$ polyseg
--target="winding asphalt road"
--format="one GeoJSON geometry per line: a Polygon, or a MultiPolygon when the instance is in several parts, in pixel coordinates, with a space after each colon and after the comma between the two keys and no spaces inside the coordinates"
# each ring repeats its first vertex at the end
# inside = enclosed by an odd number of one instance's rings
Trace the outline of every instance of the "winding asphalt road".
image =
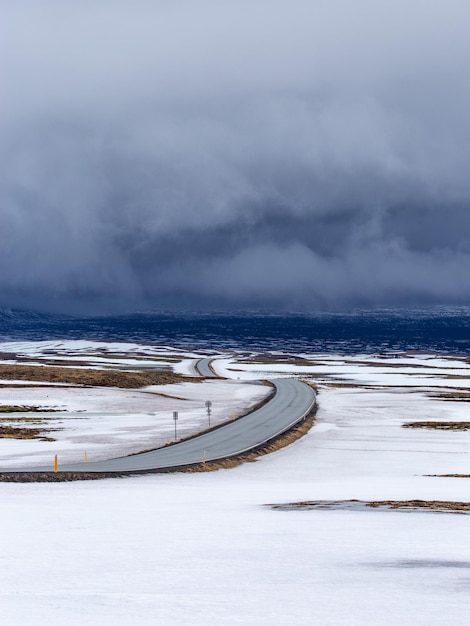
{"type": "MultiPolygon", "coordinates": [[[[273,381],[277,392],[270,401],[260,408],[245,416],[216,429],[179,443],[152,451],[129,456],[96,462],[61,465],[58,470],[63,471],[91,473],[96,472],[139,472],[182,467],[206,461],[220,460],[246,452],[261,445],[288,430],[310,413],[316,402],[316,393],[311,387],[295,379],[278,379],[273,381]]],[[[1,472],[42,472],[51,471],[52,467],[36,467],[17,469],[2,469],[1,472]]]]}
{"type": "Polygon", "coordinates": [[[200,375],[206,377],[210,377],[212,378],[217,376],[211,368],[210,365],[214,357],[208,357],[199,360],[196,365],[196,368],[200,375]]]}

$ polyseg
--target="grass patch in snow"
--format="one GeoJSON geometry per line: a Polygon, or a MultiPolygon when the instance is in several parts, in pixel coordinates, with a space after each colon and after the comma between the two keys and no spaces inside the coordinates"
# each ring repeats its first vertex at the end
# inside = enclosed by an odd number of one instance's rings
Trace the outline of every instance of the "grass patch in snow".
{"type": "Polygon", "coordinates": [[[18,426],[6,426],[0,425],[0,438],[13,439],[39,439],[43,441],[54,441],[54,439],[50,437],[44,436],[44,429],[30,428],[22,428],[18,426]]]}
{"type": "Polygon", "coordinates": [[[401,426],[404,428],[427,429],[451,431],[465,431],[470,430],[470,422],[441,422],[423,421],[418,422],[414,422],[406,423],[401,426]]]}
{"type": "Polygon", "coordinates": [[[58,412],[58,409],[49,408],[45,407],[34,406],[12,405],[0,405],[0,413],[13,413],[22,412],[20,413],[33,412],[37,413],[40,412],[58,412]]]}
{"type": "Polygon", "coordinates": [[[47,420],[57,420],[57,417],[36,417],[38,416],[30,417],[26,417],[22,416],[20,417],[0,417],[0,423],[6,422],[9,423],[22,423],[41,424],[47,422],[47,420]]]}
{"type": "Polygon", "coordinates": [[[445,374],[440,376],[441,378],[453,380],[454,379],[458,379],[467,380],[470,378],[468,375],[454,374],[445,374]]]}
{"type": "Polygon", "coordinates": [[[428,474],[425,476],[431,477],[458,478],[470,478],[470,474],[469,474],[450,473],[452,474],[428,474]]]}
{"type": "Polygon", "coordinates": [[[466,392],[456,391],[439,393],[434,393],[430,394],[430,397],[441,400],[450,401],[470,402],[470,393],[466,392]]]}
{"type": "Polygon", "coordinates": [[[191,378],[169,371],[148,371],[138,372],[60,367],[17,365],[0,364],[0,379],[7,380],[16,380],[50,382],[124,388],[140,388],[145,386],[170,384],[188,381],[198,381],[202,378],[191,378]]]}
{"type": "Polygon", "coordinates": [[[169,394],[161,393],[162,392],[146,391],[148,392],[143,392],[148,394],[171,399],[173,399],[181,401],[188,401],[188,398],[182,398],[184,397],[169,394]]]}
{"type": "Polygon", "coordinates": [[[329,501],[307,501],[282,504],[272,504],[266,505],[275,510],[289,511],[294,510],[354,510],[381,509],[419,511],[462,513],[466,514],[470,513],[470,502],[427,500],[394,500],[372,501],[369,502],[353,499],[349,500],[329,501]]]}

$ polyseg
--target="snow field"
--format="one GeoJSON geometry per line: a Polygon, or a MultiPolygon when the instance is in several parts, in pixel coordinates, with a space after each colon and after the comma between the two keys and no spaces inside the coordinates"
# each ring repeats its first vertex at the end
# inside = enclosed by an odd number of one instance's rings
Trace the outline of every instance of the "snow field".
{"type": "Polygon", "coordinates": [[[2,623],[9,625],[24,624],[92,624],[125,626],[136,623],[144,626],[162,623],[172,625],[227,624],[298,625],[323,624],[461,624],[467,606],[470,557],[467,516],[374,511],[368,512],[341,511],[279,512],[259,506],[261,502],[300,496],[303,491],[315,496],[315,488],[284,482],[270,472],[259,479],[257,462],[250,467],[201,475],[156,476],[83,484],[2,485],[2,536],[15,537],[2,550],[2,623]]]}
{"type": "MultiPolygon", "coordinates": [[[[276,511],[264,505],[309,500],[360,500],[423,499],[469,501],[470,479],[426,477],[430,473],[470,473],[470,433],[404,429],[401,424],[412,421],[468,421],[469,403],[431,399],[426,391],[446,387],[449,361],[435,362],[437,378],[425,379],[418,366],[419,386],[385,387],[389,375],[372,366],[355,365],[358,386],[364,373],[377,388],[330,386],[352,366],[332,357],[322,359],[321,370],[328,375],[320,380],[319,409],[316,422],[307,435],[285,448],[233,469],[199,474],[157,475],[80,483],[30,484],[1,484],[0,537],[4,538],[0,559],[2,625],[110,625],[168,626],[216,624],[226,625],[327,626],[398,625],[461,626],[467,622],[470,575],[469,515],[378,510],[276,511]]],[[[241,380],[256,377],[250,365],[223,358],[215,361],[215,370],[241,380]]],[[[277,364],[272,375],[292,375],[292,366],[277,364]]],[[[106,399],[91,398],[82,404],[90,411],[106,399]]],[[[229,385],[238,389],[238,383],[207,381],[214,385],[229,385]]],[[[260,378],[266,377],[264,365],[255,365],[260,378]]],[[[419,357],[416,364],[433,362],[433,357],[419,357]]],[[[415,377],[394,369],[405,381],[415,377]]],[[[202,383],[194,386],[204,396],[202,383]]],[[[466,369],[457,360],[454,369],[466,369]]]]}

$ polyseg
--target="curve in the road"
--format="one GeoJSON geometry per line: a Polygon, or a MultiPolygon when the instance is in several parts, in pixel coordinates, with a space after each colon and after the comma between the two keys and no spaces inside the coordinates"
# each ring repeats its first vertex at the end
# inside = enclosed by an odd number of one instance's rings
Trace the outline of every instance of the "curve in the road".
{"type": "MultiPolygon", "coordinates": [[[[276,388],[276,393],[270,401],[260,408],[237,420],[215,429],[176,444],[152,451],[124,457],[95,462],[64,465],[59,469],[64,472],[103,473],[143,472],[183,467],[201,463],[203,460],[216,461],[236,456],[258,447],[287,431],[309,414],[315,406],[316,394],[312,387],[295,379],[279,379],[272,381],[276,388]]],[[[1,473],[14,472],[44,472],[51,471],[50,466],[18,469],[2,469],[1,473]]]]}
{"type": "Polygon", "coordinates": [[[199,360],[196,365],[196,369],[200,374],[201,376],[213,378],[217,378],[218,376],[214,371],[211,366],[211,362],[214,360],[213,357],[208,357],[199,360]]]}

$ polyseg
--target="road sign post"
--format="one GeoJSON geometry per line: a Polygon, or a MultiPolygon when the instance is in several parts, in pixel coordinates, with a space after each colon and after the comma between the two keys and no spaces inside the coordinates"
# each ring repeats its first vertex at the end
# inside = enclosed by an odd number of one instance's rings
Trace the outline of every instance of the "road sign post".
{"type": "Polygon", "coordinates": [[[174,428],[174,434],[175,442],[177,439],[177,428],[178,412],[176,411],[173,412],[174,428]]]}
{"type": "Polygon", "coordinates": [[[205,402],[205,404],[207,411],[208,418],[209,428],[211,427],[211,410],[212,402],[209,400],[205,402]]]}

